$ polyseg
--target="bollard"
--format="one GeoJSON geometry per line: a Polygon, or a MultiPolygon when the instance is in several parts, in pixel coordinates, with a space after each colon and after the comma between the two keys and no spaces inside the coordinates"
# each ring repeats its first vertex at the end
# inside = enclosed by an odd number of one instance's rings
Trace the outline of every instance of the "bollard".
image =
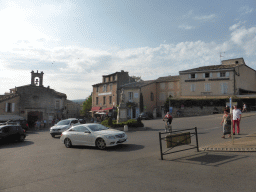
{"type": "Polygon", "coordinates": [[[124,125],[124,131],[128,131],[128,125],[124,125]]]}

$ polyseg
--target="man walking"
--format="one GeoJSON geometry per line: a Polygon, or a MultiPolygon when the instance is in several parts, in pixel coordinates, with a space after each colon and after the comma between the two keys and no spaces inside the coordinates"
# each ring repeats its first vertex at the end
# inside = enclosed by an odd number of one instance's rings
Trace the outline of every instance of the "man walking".
{"type": "Polygon", "coordinates": [[[238,107],[235,105],[233,111],[232,118],[233,116],[233,135],[235,135],[235,123],[237,126],[237,133],[239,136],[240,132],[240,128],[241,114],[242,114],[240,110],[236,108],[238,107]]]}

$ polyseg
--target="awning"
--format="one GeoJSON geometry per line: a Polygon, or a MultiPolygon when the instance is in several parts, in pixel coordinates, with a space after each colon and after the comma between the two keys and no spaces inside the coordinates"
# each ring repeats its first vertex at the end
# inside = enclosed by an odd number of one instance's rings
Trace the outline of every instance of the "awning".
{"type": "Polygon", "coordinates": [[[108,113],[104,112],[97,112],[94,114],[105,115],[108,113]]]}
{"type": "Polygon", "coordinates": [[[103,111],[110,110],[114,109],[113,108],[112,106],[111,108],[107,108],[103,109],[103,111]]]}
{"type": "Polygon", "coordinates": [[[91,111],[99,111],[101,107],[92,107],[91,111]]]}

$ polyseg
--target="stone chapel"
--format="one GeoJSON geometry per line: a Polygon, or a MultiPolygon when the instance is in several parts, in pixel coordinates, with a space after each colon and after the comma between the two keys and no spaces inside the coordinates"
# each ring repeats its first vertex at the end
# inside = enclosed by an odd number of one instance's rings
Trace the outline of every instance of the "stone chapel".
{"type": "Polygon", "coordinates": [[[48,86],[49,87],[44,87],[43,82],[43,78],[44,72],[34,72],[32,69],[31,74],[31,84],[17,87],[10,89],[10,93],[6,93],[0,96],[0,115],[10,115],[8,114],[18,115],[24,117],[29,123],[30,127],[33,126],[34,122],[38,120],[42,121],[46,119],[49,124],[54,119],[58,118],[59,119],[65,119],[67,114],[66,109],[66,104],[67,98],[66,94],[58,92],[48,86]]]}

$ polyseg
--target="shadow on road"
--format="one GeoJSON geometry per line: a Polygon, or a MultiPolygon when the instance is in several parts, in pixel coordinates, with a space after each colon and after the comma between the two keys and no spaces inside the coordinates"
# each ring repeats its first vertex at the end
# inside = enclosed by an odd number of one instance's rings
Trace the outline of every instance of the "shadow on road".
{"type": "Polygon", "coordinates": [[[187,156],[175,159],[169,160],[166,161],[170,161],[186,163],[189,163],[202,165],[209,166],[218,166],[235,161],[245,158],[246,158],[250,157],[245,155],[227,154],[215,154],[217,153],[212,154],[208,152],[201,152],[194,155],[187,156]]]}
{"type": "Polygon", "coordinates": [[[21,142],[15,141],[10,141],[6,142],[8,141],[3,142],[5,141],[0,142],[0,149],[3,148],[13,148],[22,147],[34,144],[34,142],[30,141],[26,141],[26,138],[25,141],[21,142]]]}
{"type": "Polygon", "coordinates": [[[144,147],[143,145],[129,144],[121,144],[123,145],[119,145],[112,147],[106,148],[106,151],[111,152],[127,152],[139,150],[143,149],[144,147]]]}
{"type": "MultiPolygon", "coordinates": [[[[127,152],[139,150],[143,149],[144,147],[143,145],[129,144],[123,144],[115,146],[111,147],[108,147],[102,151],[113,152],[127,152]]],[[[89,146],[72,146],[73,149],[85,149],[96,150],[101,151],[95,147],[89,146]]]]}

